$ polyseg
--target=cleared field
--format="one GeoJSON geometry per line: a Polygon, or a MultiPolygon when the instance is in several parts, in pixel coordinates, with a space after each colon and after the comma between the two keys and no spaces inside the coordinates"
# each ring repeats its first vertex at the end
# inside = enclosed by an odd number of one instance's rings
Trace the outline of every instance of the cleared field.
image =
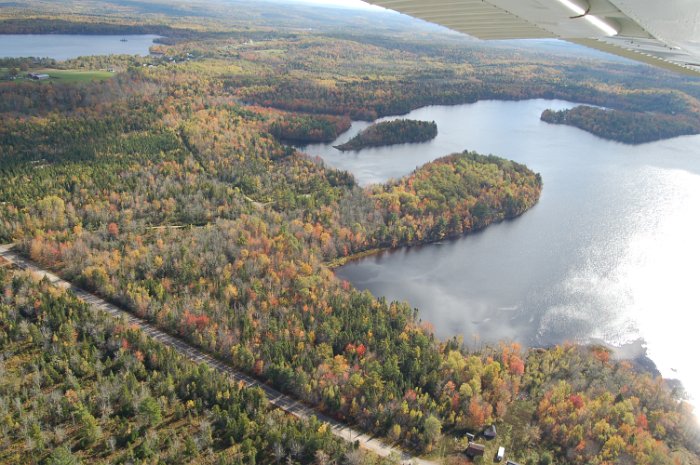
{"type": "Polygon", "coordinates": [[[63,82],[87,82],[97,80],[105,80],[110,78],[115,74],[107,71],[70,70],[42,69],[40,70],[33,70],[31,71],[37,74],[48,74],[51,78],[51,80],[57,80],[63,82]]]}

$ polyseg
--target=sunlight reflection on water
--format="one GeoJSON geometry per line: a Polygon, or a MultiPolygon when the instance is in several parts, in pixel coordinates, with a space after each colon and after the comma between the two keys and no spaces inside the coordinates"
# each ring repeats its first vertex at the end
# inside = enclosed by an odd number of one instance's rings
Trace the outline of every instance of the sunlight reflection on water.
{"type": "MultiPolygon", "coordinates": [[[[692,345],[699,307],[695,300],[700,252],[700,136],[690,136],[633,147],[603,140],[574,128],[548,125],[538,120],[545,108],[559,109],[574,106],[569,102],[532,100],[517,102],[488,101],[450,107],[424,107],[405,117],[438,122],[438,138],[428,143],[368,149],[360,152],[340,153],[329,144],[308,146],[307,153],[320,156],[330,165],[353,172],[362,185],[408,174],[417,166],[444,155],[466,149],[491,153],[524,163],[544,177],[544,188],[539,204],[518,219],[491,226],[484,231],[437,245],[403,249],[346,265],[337,271],[340,277],[391,300],[405,300],[420,309],[419,316],[432,323],[442,338],[461,333],[469,346],[511,339],[533,347],[568,342],[600,341],[625,348],[632,357],[647,354],[665,377],[680,379],[691,396],[700,400],[700,376],[692,345]]],[[[358,123],[338,143],[368,124],[358,123]]]]}

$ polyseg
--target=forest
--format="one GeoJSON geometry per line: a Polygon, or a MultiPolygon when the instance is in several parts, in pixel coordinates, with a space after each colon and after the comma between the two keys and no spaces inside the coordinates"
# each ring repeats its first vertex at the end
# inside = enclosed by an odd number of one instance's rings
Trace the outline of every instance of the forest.
{"type": "Polygon", "coordinates": [[[356,151],[368,147],[375,147],[406,143],[413,143],[426,142],[433,139],[437,136],[437,125],[433,122],[420,121],[404,119],[396,120],[372,124],[348,141],[335,147],[337,149],[341,151],[356,151]]]}
{"type": "Polygon", "coordinates": [[[315,463],[325,460],[341,461],[354,454],[350,447],[333,436],[314,419],[304,423],[269,407],[262,390],[242,387],[203,365],[197,366],[122,322],[99,314],[68,293],[56,289],[46,282],[36,282],[26,273],[0,269],[0,345],[2,352],[0,387],[0,464],[37,463],[50,465],[144,463],[178,464],[183,463],[270,463],[288,455],[297,463],[315,463]]]}
{"type": "Polygon", "coordinates": [[[471,151],[440,158],[419,168],[409,175],[395,182],[370,188],[379,210],[385,212],[386,228],[391,232],[388,237],[394,247],[403,244],[411,245],[437,241],[447,238],[454,238],[483,228],[492,223],[515,217],[523,213],[537,202],[542,188],[542,180],[540,176],[531,172],[526,166],[494,156],[484,156],[471,151]]]}
{"type": "Polygon", "coordinates": [[[351,121],[349,117],[311,115],[286,115],[271,123],[268,129],[268,132],[280,140],[295,143],[307,143],[330,142],[334,140],[343,132],[349,129],[351,125],[351,121]]]}
{"type": "MultiPolygon", "coordinates": [[[[18,82],[0,82],[0,237],[33,260],[310,405],[419,454],[444,454],[459,464],[464,435],[496,422],[520,463],[698,463],[700,442],[691,409],[663,380],[612,359],[604,348],[568,346],[528,351],[510,343],[469,352],[459,339],[440,340],[409,304],[377,298],[335,278],[327,263],[374,249],[420,244],[467,233],[523,213],[537,202],[544,180],[524,166],[498,157],[468,152],[446,156],[388,184],[359,188],[351,174],[329,168],[279,140],[324,140],[356,118],[370,119],[430,103],[454,103],[476,99],[579,96],[581,101],[634,110],[668,108],[685,117],[697,113],[699,92],[692,82],[669,80],[672,90],[664,90],[654,76],[629,65],[630,84],[613,85],[616,69],[595,81],[579,62],[455,42],[453,38],[402,41],[380,31],[360,40],[351,31],[273,30],[264,18],[240,28],[233,18],[226,38],[206,29],[206,18],[168,18],[170,26],[190,31],[156,48],[168,58],[189,53],[197,59],[175,63],[135,57],[88,57],[57,64],[74,69],[113,66],[121,70],[109,81],[36,85],[18,82]]],[[[102,432],[94,443],[83,444],[72,426],[69,405],[57,416],[40,409],[35,416],[45,448],[34,453],[35,439],[13,436],[0,447],[2,457],[31,450],[38,463],[63,448],[82,461],[120,457],[142,463],[175,453],[208,430],[217,432],[208,448],[195,448],[207,463],[235,463],[236,458],[217,458],[236,443],[244,412],[240,408],[221,421],[216,416],[241,404],[260,403],[259,412],[245,412],[246,421],[289,429],[282,441],[265,435],[283,434],[274,428],[252,428],[248,452],[261,462],[319,463],[318,450],[341,463],[350,462],[344,449],[310,424],[312,431],[263,408],[264,401],[254,393],[230,390],[240,401],[218,405],[206,392],[226,391],[225,381],[184,363],[135,332],[103,329],[78,304],[48,288],[4,275],[2,346],[9,395],[6,408],[14,424],[38,429],[19,415],[45,407],[42,396],[69,391],[55,375],[26,376],[17,360],[37,360],[31,374],[52,365],[41,358],[58,350],[79,383],[71,388],[102,432]],[[155,437],[140,412],[126,417],[119,399],[105,416],[99,408],[96,367],[80,374],[81,358],[101,361],[101,379],[134,369],[134,389],[158,400],[163,423],[179,414],[155,370],[149,371],[151,352],[171,361],[173,385],[215,386],[196,397],[177,397],[202,408],[158,427],[155,437]],[[62,346],[52,339],[63,323],[75,335],[73,346],[62,346]],[[46,432],[57,424],[67,431],[63,442],[46,432]],[[116,333],[128,341],[127,347],[110,348],[116,333]],[[37,377],[45,381],[47,389],[25,387],[37,377]],[[265,455],[276,441],[280,457],[265,455]],[[147,447],[155,455],[135,456],[147,447]],[[139,347],[143,360],[130,352],[139,347]],[[117,446],[108,453],[112,435],[117,446]]]]}
{"type": "Polygon", "coordinates": [[[570,109],[558,111],[546,110],[541,114],[541,120],[553,124],[563,124],[573,126],[591,133],[599,137],[629,144],[640,144],[682,135],[696,134],[698,130],[698,122],[692,119],[675,117],[669,115],[657,113],[641,113],[604,109],[581,105],[570,109]]]}

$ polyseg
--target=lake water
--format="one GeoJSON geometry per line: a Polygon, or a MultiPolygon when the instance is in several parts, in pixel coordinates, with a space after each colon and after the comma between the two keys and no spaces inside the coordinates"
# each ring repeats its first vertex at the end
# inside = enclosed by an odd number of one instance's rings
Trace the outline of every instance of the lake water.
{"type": "Polygon", "coordinates": [[[636,146],[607,141],[571,127],[549,125],[538,120],[544,108],[564,109],[575,105],[564,101],[533,100],[516,102],[484,101],[469,105],[424,107],[404,117],[437,121],[439,135],[432,142],[341,153],[333,148],[369,124],[360,121],[333,143],[305,146],[306,153],[321,156],[329,165],[351,171],[362,185],[405,175],[422,164],[447,154],[467,150],[490,153],[524,163],[543,175],[544,187],[539,204],[517,219],[490,226],[481,232],[452,241],[394,251],[348,264],[337,271],[338,276],[389,300],[405,300],[419,309],[419,317],[432,323],[442,338],[461,334],[469,347],[506,340],[517,341],[527,346],[545,346],[565,342],[602,342],[622,349],[631,359],[646,353],[665,377],[679,379],[695,401],[700,400],[700,372],[693,344],[700,320],[697,290],[700,269],[700,136],[690,136],[636,146]]]}
{"type": "Polygon", "coordinates": [[[65,60],[85,56],[109,55],[113,54],[140,55],[144,56],[149,54],[149,48],[159,36],[155,35],[66,35],[62,34],[32,35],[12,35],[0,34],[0,57],[25,57],[52,58],[58,60],[65,60]],[[121,41],[127,39],[126,43],[121,41]]]}

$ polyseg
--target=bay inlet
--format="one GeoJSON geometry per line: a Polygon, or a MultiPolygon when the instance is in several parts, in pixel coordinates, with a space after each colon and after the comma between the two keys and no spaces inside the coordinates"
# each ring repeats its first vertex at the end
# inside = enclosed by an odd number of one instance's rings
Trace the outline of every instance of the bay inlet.
{"type": "Polygon", "coordinates": [[[700,374],[691,344],[698,323],[695,284],[700,256],[700,184],[700,136],[687,136],[635,146],[604,140],[572,127],[550,125],[539,120],[542,110],[571,108],[576,104],[562,101],[530,100],[522,101],[483,101],[467,105],[423,107],[400,117],[437,122],[438,137],[427,143],[365,149],[358,152],[340,152],[332,147],[350,138],[370,123],[357,122],[333,143],[308,145],[302,149],[311,156],[319,156],[330,166],[350,171],[363,186],[406,175],[420,165],[447,154],[469,150],[500,156],[525,164],[542,175],[545,186],[539,203],[519,218],[491,226],[478,233],[442,243],[396,250],[352,262],[336,270],[338,277],[390,300],[405,300],[419,309],[419,317],[433,324],[438,335],[444,338],[460,335],[469,348],[511,340],[533,348],[563,343],[600,343],[619,348],[630,358],[648,356],[665,378],[679,379],[696,405],[700,397],[700,374]]]}

